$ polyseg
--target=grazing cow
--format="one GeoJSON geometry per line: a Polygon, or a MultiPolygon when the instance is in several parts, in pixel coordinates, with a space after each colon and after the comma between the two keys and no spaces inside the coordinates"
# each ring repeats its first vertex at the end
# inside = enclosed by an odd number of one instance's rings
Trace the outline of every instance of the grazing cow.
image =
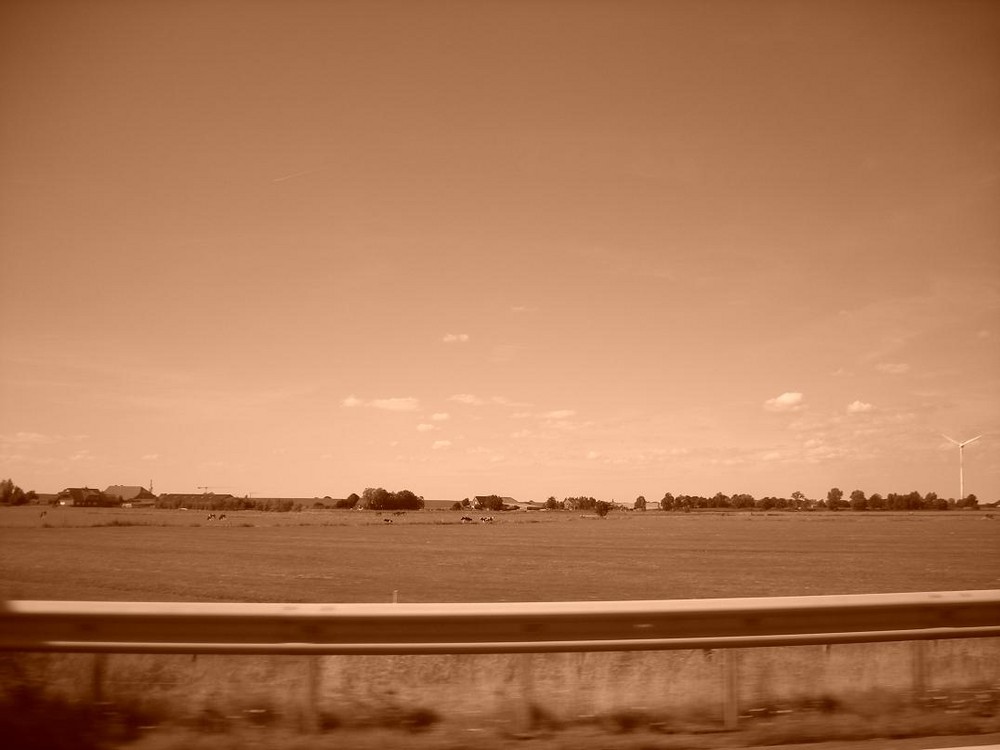
{"type": "Polygon", "coordinates": [[[210,521],[216,519],[216,515],[213,513],[208,515],[206,520],[210,521]]]}
{"type": "Polygon", "coordinates": [[[490,516],[488,517],[481,517],[480,520],[483,523],[491,523],[494,521],[494,517],[490,516]]]}
{"type": "Polygon", "coordinates": [[[383,521],[386,524],[392,524],[393,522],[393,520],[389,518],[384,518],[383,521]]]}
{"type": "Polygon", "coordinates": [[[218,518],[219,521],[223,521],[226,520],[226,516],[225,514],[221,514],[218,518]]]}
{"type": "Polygon", "coordinates": [[[401,516],[405,515],[405,511],[396,511],[392,514],[395,516],[401,516]]]}
{"type": "Polygon", "coordinates": [[[474,519],[468,516],[462,516],[461,518],[461,522],[464,523],[472,523],[474,519]]]}
{"type": "Polygon", "coordinates": [[[46,516],[47,515],[47,511],[45,510],[41,511],[41,512],[39,517],[41,518],[46,516]]]}

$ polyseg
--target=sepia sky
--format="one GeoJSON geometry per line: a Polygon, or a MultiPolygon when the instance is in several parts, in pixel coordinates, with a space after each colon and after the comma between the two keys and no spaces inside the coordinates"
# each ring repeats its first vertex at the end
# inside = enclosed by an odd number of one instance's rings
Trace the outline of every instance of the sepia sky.
{"type": "Polygon", "coordinates": [[[623,502],[677,493],[824,496],[829,488],[958,494],[958,453],[942,436],[984,438],[965,450],[965,488],[987,502],[1000,497],[1000,6],[992,2],[628,2],[244,2],[7,2],[0,11],[0,473],[27,489],[154,483],[155,491],[342,497],[375,485],[443,500],[494,493],[528,499],[584,494],[623,502]]]}

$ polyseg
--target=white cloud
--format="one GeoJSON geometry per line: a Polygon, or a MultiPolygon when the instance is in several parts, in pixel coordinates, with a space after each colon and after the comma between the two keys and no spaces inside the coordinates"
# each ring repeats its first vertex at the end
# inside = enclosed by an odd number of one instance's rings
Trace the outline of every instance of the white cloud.
{"type": "Polygon", "coordinates": [[[428,423],[421,423],[417,425],[416,429],[421,432],[427,432],[439,429],[436,425],[428,423]]]}
{"type": "Polygon", "coordinates": [[[448,333],[443,336],[442,341],[445,343],[467,343],[470,339],[470,335],[463,333],[458,334],[448,333]]]}
{"type": "Polygon", "coordinates": [[[369,405],[378,409],[390,411],[416,411],[419,407],[419,403],[418,399],[411,397],[395,397],[393,398],[375,399],[371,401],[369,405]]]}
{"type": "Polygon", "coordinates": [[[445,421],[451,418],[448,413],[433,413],[430,418],[433,421],[445,421]]]}
{"type": "Polygon", "coordinates": [[[776,397],[769,399],[764,402],[764,408],[769,411],[782,412],[798,411],[804,407],[804,397],[802,393],[798,392],[786,392],[776,397]]]}
{"type": "Polygon", "coordinates": [[[596,451],[592,450],[587,453],[586,457],[589,460],[593,460],[599,458],[602,454],[596,451]]]}
{"type": "Polygon", "coordinates": [[[420,408],[419,400],[412,397],[396,397],[376,399],[367,402],[351,394],[341,402],[342,407],[353,408],[365,406],[388,411],[414,411],[420,408]]]}
{"type": "Polygon", "coordinates": [[[146,454],[141,457],[141,460],[146,461],[154,461],[160,458],[158,453],[152,453],[150,454],[146,454]]]}
{"type": "Polygon", "coordinates": [[[451,447],[452,443],[448,440],[438,440],[433,443],[431,447],[435,450],[445,449],[451,447]]]}
{"type": "Polygon", "coordinates": [[[510,433],[510,437],[515,439],[527,437],[532,434],[530,430],[526,429],[522,429],[522,430],[510,433]]]}
{"type": "Polygon", "coordinates": [[[847,406],[847,412],[850,414],[854,414],[868,412],[872,411],[875,407],[870,403],[863,402],[859,400],[856,400],[847,406]]]}
{"type": "Polygon", "coordinates": [[[885,374],[898,375],[907,373],[910,369],[910,365],[905,363],[881,363],[876,366],[876,370],[885,374]]]}
{"type": "Polygon", "coordinates": [[[486,402],[481,398],[471,394],[457,394],[450,397],[448,400],[471,405],[481,405],[486,402]]]}
{"type": "Polygon", "coordinates": [[[542,418],[559,420],[571,417],[575,415],[577,411],[573,410],[564,409],[562,410],[555,410],[544,413],[540,415],[542,418]]]}

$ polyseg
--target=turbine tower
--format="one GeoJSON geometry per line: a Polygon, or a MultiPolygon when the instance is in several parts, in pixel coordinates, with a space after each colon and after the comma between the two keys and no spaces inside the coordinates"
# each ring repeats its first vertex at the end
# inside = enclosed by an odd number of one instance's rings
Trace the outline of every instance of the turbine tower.
{"type": "Polygon", "coordinates": [[[946,435],[941,435],[952,443],[958,446],[960,459],[960,499],[965,499],[964,486],[964,474],[963,461],[964,447],[969,444],[981,438],[981,435],[967,440],[963,442],[960,442],[946,435]]]}

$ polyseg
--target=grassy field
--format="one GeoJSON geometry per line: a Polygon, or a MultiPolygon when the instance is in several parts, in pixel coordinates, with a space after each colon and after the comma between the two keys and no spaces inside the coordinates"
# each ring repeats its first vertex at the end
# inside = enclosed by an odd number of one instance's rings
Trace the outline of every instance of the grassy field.
{"type": "Polygon", "coordinates": [[[258,512],[230,513],[226,522],[207,521],[205,511],[185,511],[58,508],[42,516],[38,507],[0,509],[0,598],[27,599],[294,602],[350,601],[367,602],[391,601],[394,590],[404,602],[656,599],[833,594],[1000,588],[1000,520],[988,520],[985,513],[863,514],[718,514],[621,513],[600,519],[570,512],[497,514],[494,524],[462,524],[458,512],[410,512],[387,524],[372,512],[326,511],[274,514],[258,512]]]}

